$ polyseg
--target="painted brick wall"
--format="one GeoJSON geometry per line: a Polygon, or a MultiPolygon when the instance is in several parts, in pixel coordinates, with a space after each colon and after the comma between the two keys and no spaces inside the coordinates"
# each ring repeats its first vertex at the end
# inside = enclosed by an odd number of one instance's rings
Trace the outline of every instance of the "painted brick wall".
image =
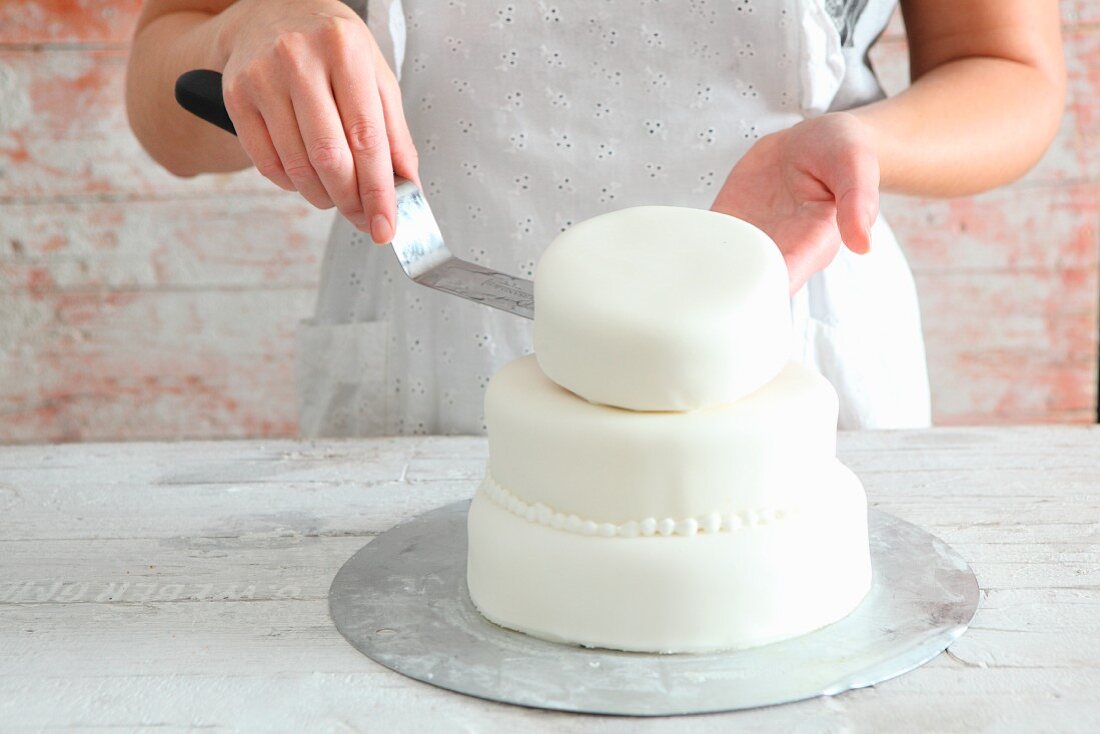
{"type": "MultiPolygon", "coordinates": [[[[293,356],[295,323],[310,312],[329,215],[312,211],[294,196],[280,192],[253,173],[180,181],[151,164],[127,130],[122,95],[127,40],[140,3],[135,0],[5,0],[0,3],[0,442],[293,435],[295,431],[293,356]]],[[[885,207],[910,256],[921,291],[938,423],[1086,422],[1095,416],[1100,195],[1100,6],[1088,0],[1063,2],[1072,93],[1061,135],[1040,166],[1021,183],[988,195],[949,202],[890,199],[885,207]]],[[[891,90],[905,85],[905,49],[899,26],[892,29],[875,50],[876,63],[891,90]]]]}

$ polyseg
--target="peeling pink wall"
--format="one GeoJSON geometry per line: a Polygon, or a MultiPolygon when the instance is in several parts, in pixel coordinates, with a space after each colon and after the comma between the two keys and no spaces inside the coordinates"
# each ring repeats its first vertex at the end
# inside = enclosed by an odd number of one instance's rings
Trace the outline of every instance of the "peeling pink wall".
{"type": "MultiPolygon", "coordinates": [[[[0,3],[0,442],[293,435],[295,429],[293,358],[295,324],[311,310],[328,218],[252,174],[177,180],[152,165],[129,133],[121,100],[127,39],[141,2],[137,0],[6,0],[0,3]]],[[[1098,252],[1100,245],[1100,2],[1064,1],[1071,97],[1060,137],[1042,163],[1023,181],[994,193],[957,201],[888,200],[885,209],[907,249],[921,292],[938,423],[1087,422],[1096,415],[1098,252]]],[[[888,87],[897,90],[906,80],[904,40],[896,26],[873,54],[888,87]]]]}
{"type": "MultiPolygon", "coordinates": [[[[1096,422],[1097,350],[1100,256],[1100,2],[1062,2],[1068,78],[1067,108],[1058,137],[1035,169],[1013,185],[976,197],[945,201],[889,197],[883,207],[907,252],[920,292],[933,392],[934,420],[941,424],[1048,422],[1096,422]]],[[[890,93],[905,87],[908,76],[907,52],[900,22],[894,24],[872,53],[877,71],[890,93]]]]}
{"type": "Polygon", "coordinates": [[[280,191],[254,173],[187,180],[173,178],[149,161],[128,129],[122,100],[127,40],[141,3],[94,0],[40,2],[0,1],[0,442],[294,435],[296,428],[293,363],[295,326],[311,309],[317,283],[320,253],[331,217],[280,191]]]}

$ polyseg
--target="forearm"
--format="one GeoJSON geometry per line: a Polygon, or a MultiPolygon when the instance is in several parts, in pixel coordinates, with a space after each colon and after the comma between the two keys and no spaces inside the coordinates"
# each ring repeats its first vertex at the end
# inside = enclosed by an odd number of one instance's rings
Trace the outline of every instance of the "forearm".
{"type": "Polygon", "coordinates": [[[164,167],[177,175],[188,176],[206,172],[223,172],[244,169],[252,163],[235,137],[195,117],[178,106],[174,98],[174,85],[179,75],[191,69],[202,68],[221,70],[225,62],[224,41],[229,10],[218,13],[185,11],[163,14],[140,26],[134,38],[127,75],[126,102],[130,122],[135,134],[147,152],[164,167]]]}
{"type": "Polygon", "coordinates": [[[1038,161],[1056,132],[1063,107],[1063,85],[1060,75],[1009,58],[971,57],[954,60],[928,71],[903,92],[891,98],[852,111],[868,127],[872,144],[880,164],[882,189],[901,193],[929,196],[954,196],[971,194],[1003,184],[1020,177],[1038,161]]]}

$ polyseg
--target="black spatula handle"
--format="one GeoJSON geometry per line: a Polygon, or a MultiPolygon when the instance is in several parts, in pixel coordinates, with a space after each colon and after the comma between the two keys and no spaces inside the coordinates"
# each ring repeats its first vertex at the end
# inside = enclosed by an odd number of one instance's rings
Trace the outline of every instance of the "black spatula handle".
{"type": "Polygon", "coordinates": [[[186,72],[178,78],[175,87],[175,98],[182,108],[232,134],[237,133],[225,107],[222,89],[222,73],[211,70],[200,69],[186,72]]]}
{"type": "MultiPolygon", "coordinates": [[[[225,107],[222,88],[222,74],[216,71],[199,69],[186,72],[178,78],[175,87],[175,97],[180,106],[198,117],[236,136],[235,128],[225,107]]],[[[395,175],[395,187],[409,182],[405,178],[395,175]]]]}

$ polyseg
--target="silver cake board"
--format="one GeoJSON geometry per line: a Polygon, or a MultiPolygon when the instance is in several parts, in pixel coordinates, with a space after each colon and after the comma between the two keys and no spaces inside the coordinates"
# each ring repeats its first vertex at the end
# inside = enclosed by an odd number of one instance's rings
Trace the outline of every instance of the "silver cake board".
{"type": "Polygon", "coordinates": [[[728,711],[786,703],[872,685],[910,671],[937,656],[965,631],[977,608],[979,595],[976,578],[966,562],[948,545],[916,526],[875,509],[869,512],[873,585],[865,601],[847,618],[819,630],[796,638],[748,650],[708,654],[656,655],[583,648],[545,641],[499,627],[484,619],[469,600],[466,583],[466,500],[425,513],[378,536],[344,564],[330,587],[330,613],[339,632],[364,655],[406,676],[456,692],[504,703],[579,713],[656,716],[728,711]]]}

